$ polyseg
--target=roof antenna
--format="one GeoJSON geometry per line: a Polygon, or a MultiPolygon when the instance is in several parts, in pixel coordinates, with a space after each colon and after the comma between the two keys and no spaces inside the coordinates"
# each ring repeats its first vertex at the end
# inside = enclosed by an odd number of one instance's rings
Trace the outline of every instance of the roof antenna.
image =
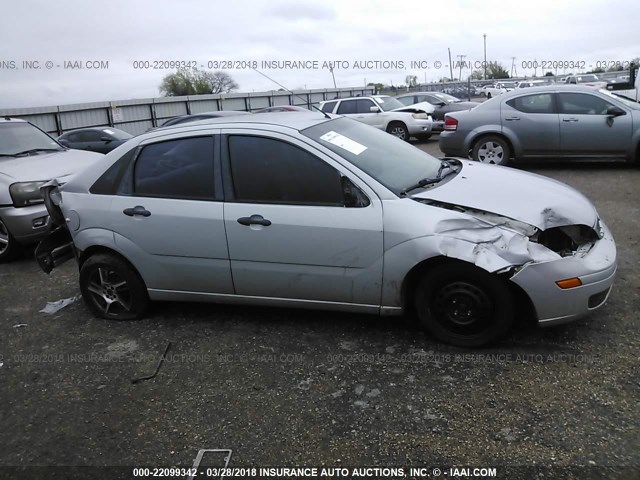
{"type": "MultiPolygon", "coordinates": [[[[293,95],[300,99],[307,101],[307,100],[300,96],[296,94],[281,84],[271,78],[265,74],[259,71],[255,68],[253,68],[254,71],[263,76],[274,83],[279,86],[292,95],[293,95]]],[[[332,118],[325,112],[320,109],[316,106],[311,103],[310,104],[311,107],[314,108],[324,115],[325,118],[330,119],[332,118]]]]}

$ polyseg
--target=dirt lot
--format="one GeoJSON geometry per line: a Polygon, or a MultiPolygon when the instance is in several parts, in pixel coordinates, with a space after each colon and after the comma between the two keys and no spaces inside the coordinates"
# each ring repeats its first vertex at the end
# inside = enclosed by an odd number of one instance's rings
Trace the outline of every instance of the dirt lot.
{"type": "MultiPolygon", "coordinates": [[[[585,466],[594,478],[638,478],[640,463],[640,373],[639,369],[640,253],[640,169],[608,164],[546,166],[538,164],[519,167],[566,182],[582,191],[592,200],[616,237],[619,257],[618,278],[607,305],[592,316],[569,325],[549,329],[519,328],[504,343],[488,349],[465,350],[439,345],[425,335],[409,318],[390,319],[325,312],[188,304],[156,304],[151,318],[127,324],[93,319],[79,300],[54,314],[39,313],[47,302],[79,295],[75,265],[70,263],[47,277],[29,257],[0,268],[0,466],[53,465],[190,466],[201,448],[233,449],[230,466],[362,465],[498,467],[498,478],[505,478],[505,466],[585,466]],[[133,384],[131,378],[152,373],[168,341],[172,345],[156,379],[133,384]]],[[[546,472],[520,470],[508,478],[533,478],[546,472]]],[[[416,146],[438,155],[437,139],[416,146]]],[[[558,470],[560,477],[569,478],[570,470],[558,470]]],[[[207,457],[210,464],[222,464],[219,458],[207,457]]]]}

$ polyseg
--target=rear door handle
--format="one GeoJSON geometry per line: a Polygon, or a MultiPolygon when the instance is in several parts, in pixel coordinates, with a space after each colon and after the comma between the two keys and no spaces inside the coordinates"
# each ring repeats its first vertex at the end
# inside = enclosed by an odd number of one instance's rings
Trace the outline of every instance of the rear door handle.
{"type": "Polygon", "coordinates": [[[272,221],[265,219],[260,215],[255,214],[248,217],[242,217],[237,219],[238,223],[245,226],[255,225],[270,226],[272,221]]]}
{"type": "Polygon", "coordinates": [[[516,121],[520,120],[520,117],[506,117],[505,120],[508,121],[516,121]]]}
{"type": "Polygon", "coordinates": [[[563,118],[563,122],[578,122],[578,119],[576,118],[563,118]]]}
{"type": "Polygon", "coordinates": [[[123,213],[128,216],[140,215],[145,217],[149,217],[152,213],[150,211],[146,210],[144,206],[138,206],[131,208],[127,208],[123,210],[123,213]]]}

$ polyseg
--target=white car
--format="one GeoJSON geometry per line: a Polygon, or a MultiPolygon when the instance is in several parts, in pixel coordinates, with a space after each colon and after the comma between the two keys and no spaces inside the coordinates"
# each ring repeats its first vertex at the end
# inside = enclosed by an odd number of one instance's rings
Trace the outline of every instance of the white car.
{"type": "Polygon", "coordinates": [[[432,105],[415,105],[407,107],[392,97],[383,95],[354,97],[321,102],[320,109],[326,113],[333,113],[347,117],[378,128],[394,135],[408,142],[411,136],[421,139],[427,139],[432,135],[433,121],[427,110],[433,111],[432,105]]]}
{"type": "Polygon", "coordinates": [[[495,96],[497,96],[510,91],[514,90],[517,86],[516,82],[497,82],[497,83],[484,89],[487,98],[489,99],[495,96]]]}

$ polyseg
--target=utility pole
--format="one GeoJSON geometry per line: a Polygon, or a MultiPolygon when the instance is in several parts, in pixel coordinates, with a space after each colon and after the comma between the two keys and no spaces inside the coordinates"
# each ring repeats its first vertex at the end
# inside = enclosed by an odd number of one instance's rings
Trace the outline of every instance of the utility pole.
{"type": "Polygon", "coordinates": [[[333,80],[334,88],[337,88],[334,74],[333,67],[331,64],[329,68],[332,75],[333,80]]]}
{"type": "Polygon", "coordinates": [[[457,55],[457,56],[459,60],[459,68],[460,66],[459,73],[459,81],[462,81],[461,72],[462,72],[463,60],[466,56],[467,55],[457,55]]]}
{"type": "Polygon", "coordinates": [[[450,71],[450,80],[453,81],[453,72],[452,67],[453,69],[452,62],[450,48],[448,48],[449,61],[450,71]]]}
{"type": "Polygon", "coordinates": [[[487,66],[486,47],[486,36],[487,38],[486,32],[484,35],[483,33],[484,45],[484,80],[488,79],[487,78],[487,66]]]}
{"type": "Polygon", "coordinates": [[[514,75],[514,71],[516,76],[517,76],[517,68],[515,62],[516,57],[511,57],[512,59],[511,76],[513,79],[514,75]]]}

